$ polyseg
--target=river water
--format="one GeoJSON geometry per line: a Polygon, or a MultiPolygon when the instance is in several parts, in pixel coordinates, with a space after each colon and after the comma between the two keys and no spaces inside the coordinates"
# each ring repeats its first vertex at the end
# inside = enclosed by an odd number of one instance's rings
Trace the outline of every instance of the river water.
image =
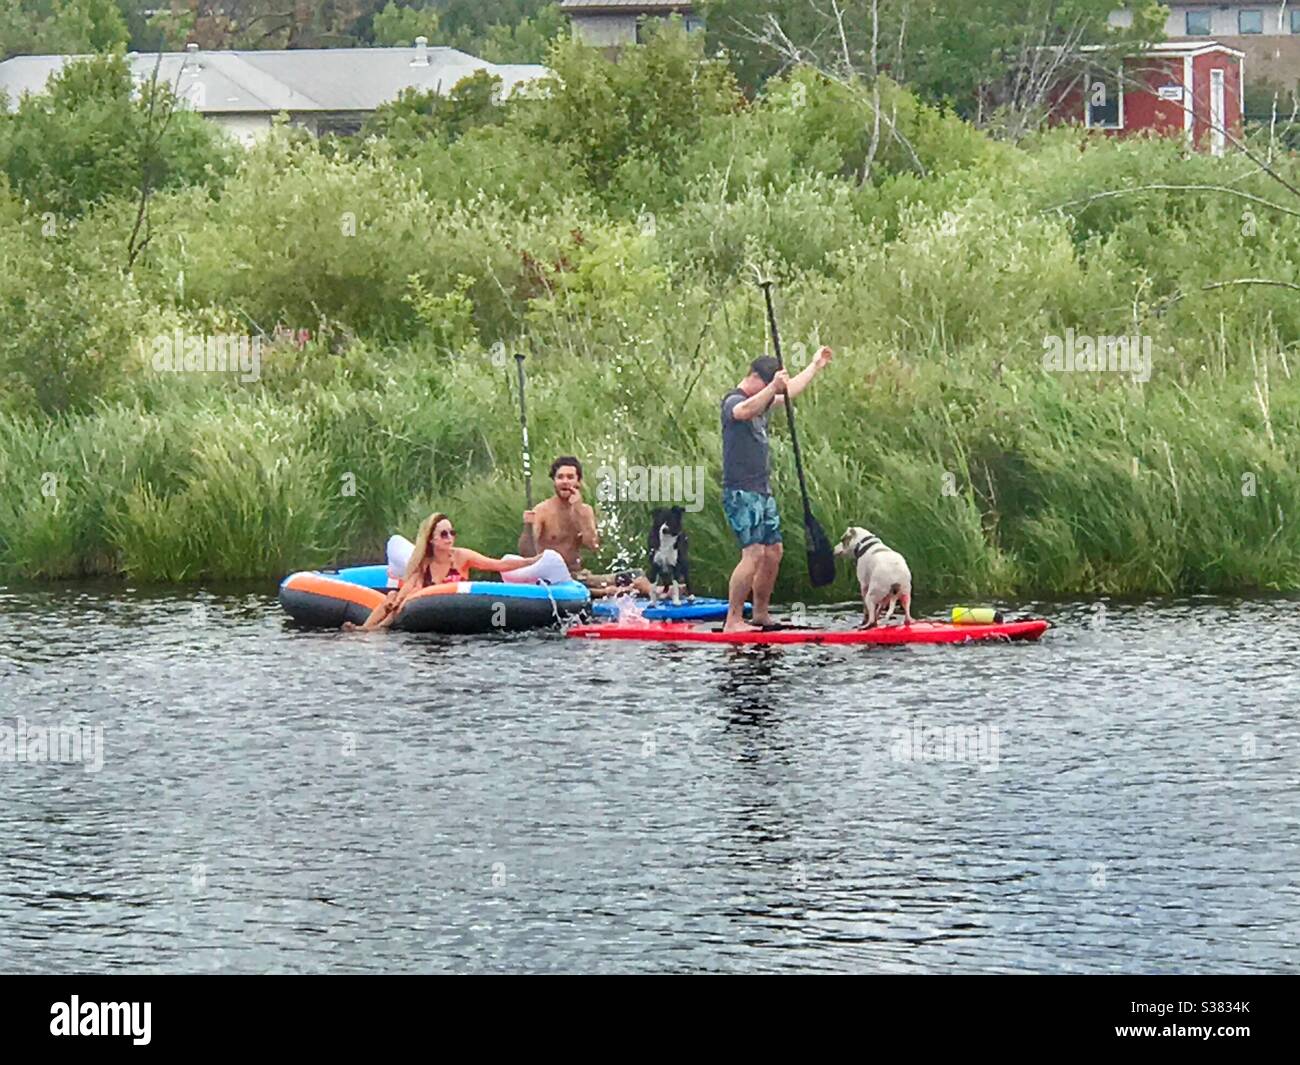
{"type": "MultiPolygon", "coordinates": [[[[183,590],[80,584],[0,588],[0,790],[8,826],[0,853],[0,970],[28,972],[618,971],[1269,972],[1300,969],[1300,599],[1027,604],[1057,624],[1037,646],[724,648],[592,643],[549,634],[465,638],[294,631],[265,589],[183,590]],[[40,725],[83,726],[80,762],[40,760],[40,725]]],[[[849,625],[849,604],[816,620],[849,625]]]]}

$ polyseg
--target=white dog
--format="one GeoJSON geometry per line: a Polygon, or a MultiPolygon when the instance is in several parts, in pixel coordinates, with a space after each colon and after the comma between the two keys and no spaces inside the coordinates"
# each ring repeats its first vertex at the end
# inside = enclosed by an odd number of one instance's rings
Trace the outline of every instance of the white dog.
{"type": "Polygon", "coordinates": [[[851,557],[855,559],[857,576],[864,602],[864,627],[870,628],[876,625],[882,607],[888,601],[888,609],[882,621],[889,621],[896,603],[901,603],[905,614],[904,625],[911,625],[910,604],[912,581],[910,570],[902,555],[886,546],[880,539],[868,530],[858,527],[849,527],[833,552],[836,558],[851,557]]]}

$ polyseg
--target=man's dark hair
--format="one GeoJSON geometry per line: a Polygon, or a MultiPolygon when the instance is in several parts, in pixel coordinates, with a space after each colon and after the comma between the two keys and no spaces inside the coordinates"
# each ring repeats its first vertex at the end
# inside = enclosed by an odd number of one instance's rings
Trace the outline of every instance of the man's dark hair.
{"type": "Polygon", "coordinates": [[[581,463],[576,457],[566,455],[556,458],[550,467],[549,476],[553,480],[558,470],[563,467],[568,466],[575,467],[580,481],[583,477],[583,471],[581,463]]]}
{"type": "Polygon", "coordinates": [[[773,356],[761,356],[753,361],[750,366],[750,372],[760,377],[765,384],[771,384],[779,368],[778,360],[773,356]]]}

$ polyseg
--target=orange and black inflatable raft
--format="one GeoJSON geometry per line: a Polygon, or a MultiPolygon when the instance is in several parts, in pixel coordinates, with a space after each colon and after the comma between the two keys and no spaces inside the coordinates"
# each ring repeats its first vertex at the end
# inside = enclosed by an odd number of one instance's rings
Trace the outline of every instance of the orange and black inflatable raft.
{"type": "MultiPolygon", "coordinates": [[[[411,596],[404,604],[392,628],[408,631],[468,634],[527,630],[557,624],[589,607],[589,591],[576,580],[555,584],[510,584],[502,582],[466,581],[434,585],[411,596]]],[[[337,573],[303,572],[292,574],[280,584],[279,600],[286,613],[301,625],[339,629],[346,620],[360,625],[385,598],[386,590],[356,582],[351,571],[337,573]]]]}

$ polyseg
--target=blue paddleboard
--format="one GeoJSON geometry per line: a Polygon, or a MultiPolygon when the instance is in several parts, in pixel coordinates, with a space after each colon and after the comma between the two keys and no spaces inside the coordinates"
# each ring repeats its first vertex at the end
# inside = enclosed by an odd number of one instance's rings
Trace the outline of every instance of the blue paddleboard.
{"type": "MultiPolygon", "coordinates": [[[[641,597],[621,598],[617,601],[613,599],[594,599],[591,610],[595,616],[605,618],[617,618],[619,614],[619,602],[626,603],[630,602],[646,620],[711,620],[725,618],[728,606],[727,601],[722,599],[698,597],[683,599],[680,605],[674,605],[669,599],[652,606],[649,599],[641,597]]],[[[745,604],[745,614],[750,614],[750,603],[745,604]]]]}

